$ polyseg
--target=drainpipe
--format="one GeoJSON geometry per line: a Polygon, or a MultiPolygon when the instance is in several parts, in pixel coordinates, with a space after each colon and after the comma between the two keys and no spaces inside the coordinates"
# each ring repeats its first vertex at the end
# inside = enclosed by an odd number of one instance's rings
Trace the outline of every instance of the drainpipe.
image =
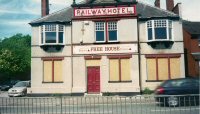
{"type": "Polygon", "coordinates": [[[73,28],[72,19],[71,22],[71,93],[72,95],[73,83],[73,40],[72,42],[73,38],[73,28]]]}
{"type": "Polygon", "coordinates": [[[139,18],[137,15],[137,27],[138,41],[138,55],[139,69],[139,82],[140,92],[141,95],[142,91],[142,85],[141,82],[142,84],[141,75],[141,52],[140,48],[141,50],[140,45],[140,39],[139,35],[140,37],[139,32],[139,18]]]}

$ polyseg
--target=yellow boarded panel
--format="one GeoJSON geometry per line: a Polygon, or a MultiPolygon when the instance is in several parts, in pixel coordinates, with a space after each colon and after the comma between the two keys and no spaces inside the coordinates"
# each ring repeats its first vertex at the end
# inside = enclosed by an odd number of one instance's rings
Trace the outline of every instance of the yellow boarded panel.
{"type": "Polygon", "coordinates": [[[86,66],[100,66],[100,60],[86,60],[86,66]]]}
{"type": "Polygon", "coordinates": [[[156,59],[147,59],[147,70],[148,80],[156,80],[156,59]]]}
{"type": "Polygon", "coordinates": [[[109,66],[110,74],[110,81],[119,81],[119,60],[117,59],[111,59],[109,60],[110,64],[110,68],[109,66]]]}
{"type": "Polygon", "coordinates": [[[130,70],[130,59],[121,59],[121,81],[131,81],[130,70]]]}
{"type": "Polygon", "coordinates": [[[180,58],[171,58],[170,61],[170,65],[171,75],[171,79],[180,78],[180,58]]]}
{"type": "Polygon", "coordinates": [[[168,80],[169,78],[168,64],[168,58],[159,58],[158,61],[158,80],[168,80]]]}
{"type": "Polygon", "coordinates": [[[62,82],[63,80],[62,76],[63,77],[62,73],[63,75],[62,71],[63,73],[62,62],[63,61],[54,61],[54,82],[62,82]]]}
{"type": "Polygon", "coordinates": [[[44,61],[44,82],[52,82],[52,61],[44,61]]]}

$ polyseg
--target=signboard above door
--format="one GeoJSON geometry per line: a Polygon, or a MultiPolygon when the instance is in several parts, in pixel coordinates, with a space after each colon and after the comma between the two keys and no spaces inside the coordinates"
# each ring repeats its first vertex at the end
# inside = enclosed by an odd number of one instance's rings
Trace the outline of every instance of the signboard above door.
{"type": "Polygon", "coordinates": [[[91,45],[77,46],[73,46],[73,54],[110,54],[125,53],[135,53],[139,52],[137,50],[137,44],[119,44],[117,45],[91,45]]]}

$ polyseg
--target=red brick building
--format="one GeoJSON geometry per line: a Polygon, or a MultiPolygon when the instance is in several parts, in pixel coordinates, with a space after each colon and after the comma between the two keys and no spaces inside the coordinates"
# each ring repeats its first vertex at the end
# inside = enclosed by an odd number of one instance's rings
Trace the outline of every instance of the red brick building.
{"type": "Polygon", "coordinates": [[[184,41],[185,57],[185,64],[186,64],[185,66],[186,70],[185,72],[186,76],[190,76],[195,77],[200,76],[200,22],[195,22],[183,21],[183,33],[184,41]]]}

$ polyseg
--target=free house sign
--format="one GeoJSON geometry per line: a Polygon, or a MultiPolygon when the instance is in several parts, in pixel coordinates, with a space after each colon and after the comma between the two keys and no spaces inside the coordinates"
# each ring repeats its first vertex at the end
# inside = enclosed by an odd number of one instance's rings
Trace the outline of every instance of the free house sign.
{"type": "Polygon", "coordinates": [[[93,45],[87,46],[89,45],[79,46],[73,46],[73,54],[109,54],[124,53],[133,53],[137,52],[137,44],[120,44],[116,45],[93,45]]]}

